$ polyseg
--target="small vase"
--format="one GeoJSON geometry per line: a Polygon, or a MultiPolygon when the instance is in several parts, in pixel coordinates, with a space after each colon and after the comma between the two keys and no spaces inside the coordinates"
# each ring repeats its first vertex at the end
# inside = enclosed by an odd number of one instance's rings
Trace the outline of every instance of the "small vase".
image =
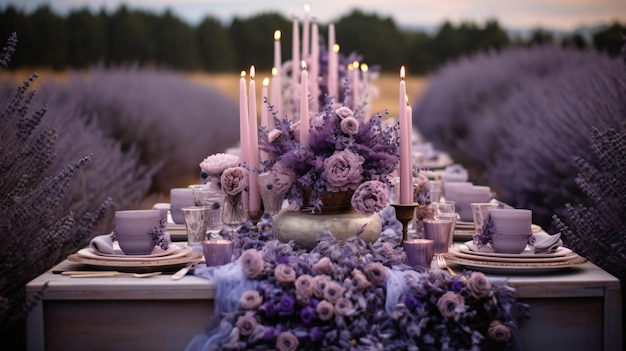
{"type": "Polygon", "coordinates": [[[277,194],[269,188],[268,189],[270,175],[268,171],[258,176],[259,189],[263,204],[264,211],[273,217],[281,210],[283,202],[285,197],[284,194],[277,194]]]}
{"type": "Polygon", "coordinates": [[[223,224],[231,228],[231,231],[233,231],[239,226],[245,223],[247,219],[247,215],[244,209],[241,197],[241,194],[234,195],[230,195],[226,194],[224,200],[224,204],[222,214],[222,220],[223,224]]]}

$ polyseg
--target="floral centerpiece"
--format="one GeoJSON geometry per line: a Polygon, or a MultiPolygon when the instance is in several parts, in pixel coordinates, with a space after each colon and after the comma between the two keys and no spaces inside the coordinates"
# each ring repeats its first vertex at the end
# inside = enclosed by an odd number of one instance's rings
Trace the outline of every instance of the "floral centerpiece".
{"type": "Polygon", "coordinates": [[[320,114],[312,119],[308,145],[302,145],[299,140],[299,123],[293,123],[287,116],[280,120],[273,111],[276,129],[271,130],[261,129],[259,142],[261,150],[267,153],[269,159],[263,162],[265,170],[270,172],[270,186],[273,191],[284,195],[296,209],[311,207],[316,214],[322,212],[323,206],[329,204],[335,196],[345,196],[358,211],[368,213],[378,211],[387,205],[388,199],[386,188],[389,183],[389,176],[395,168],[398,161],[398,131],[397,124],[391,127],[381,124],[382,114],[377,114],[367,120],[362,109],[358,108],[354,111],[346,106],[335,108],[332,99],[327,99],[326,105],[320,114]]]}

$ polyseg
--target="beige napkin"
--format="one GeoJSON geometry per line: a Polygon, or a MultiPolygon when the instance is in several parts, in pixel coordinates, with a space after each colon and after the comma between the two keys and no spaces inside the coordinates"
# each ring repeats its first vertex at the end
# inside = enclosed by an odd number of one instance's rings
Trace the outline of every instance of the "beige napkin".
{"type": "Polygon", "coordinates": [[[100,235],[95,237],[91,240],[89,245],[94,251],[99,252],[106,254],[114,254],[113,242],[110,233],[105,235],[100,235]]]}

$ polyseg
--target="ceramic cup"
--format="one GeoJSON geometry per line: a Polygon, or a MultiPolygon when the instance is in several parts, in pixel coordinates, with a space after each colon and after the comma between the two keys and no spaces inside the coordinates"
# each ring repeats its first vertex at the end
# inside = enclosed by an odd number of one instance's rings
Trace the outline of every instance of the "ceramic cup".
{"type": "Polygon", "coordinates": [[[205,259],[207,266],[218,266],[230,263],[233,251],[233,242],[230,240],[204,240],[202,243],[203,251],[205,259]]]}
{"type": "Polygon", "coordinates": [[[529,235],[525,234],[494,234],[492,237],[492,246],[496,253],[500,253],[509,254],[520,254],[526,247],[529,239],[529,235]]]}
{"type": "Polygon", "coordinates": [[[446,189],[446,200],[455,201],[456,211],[459,215],[461,221],[469,222],[473,221],[471,206],[471,203],[483,203],[491,201],[491,189],[486,186],[476,186],[472,185],[470,186],[462,186],[446,189]]]}
{"type": "Polygon", "coordinates": [[[510,235],[521,234],[528,235],[532,234],[532,211],[525,209],[501,209],[489,209],[488,211],[495,228],[496,233],[501,234],[512,234],[510,235]]]}
{"type": "Polygon", "coordinates": [[[183,214],[181,210],[182,207],[191,206],[195,205],[192,188],[172,188],[170,191],[170,211],[172,219],[175,224],[185,224],[184,218],[183,214]]]}
{"type": "Polygon", "coordinates": [[[121,250],[128,255],[143,255],[150,254],[153,250],[156,244],[153,233],[157,229],[161,226],[161,210],[124,210],[115,212],[115,235],[121,250]]]}
{"type": "Polygon", "coordinates": [[[434,241],[427,239],[411,239],[403,242],[403,246],[406,254],[409,265],[415,268],[421,267],[427,271],[430,269],[433,257],[434,257],[434,241]]]}
{"type": "Polygon", "coordinates": [[[452,225],[452,221],[448,220],[440,219],[423,219],[424,231],[424,238],[426,239],[433,240],[434,244],[434,254],[446,253],[451,243],[450,240],[450,232],[452,225]]]}

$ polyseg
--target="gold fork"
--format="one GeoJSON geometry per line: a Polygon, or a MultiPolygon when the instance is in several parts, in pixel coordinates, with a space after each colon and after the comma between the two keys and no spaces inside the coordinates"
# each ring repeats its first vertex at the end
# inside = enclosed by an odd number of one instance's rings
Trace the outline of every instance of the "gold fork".
{"type": "Polygon", "coordinates": [[[452,276],[456,276],[456,273],[448,266],[446,261],[444,257],[441,255],[436,255],[438,267],[441,269],[447,269],[450,275],[452,276]]]}

